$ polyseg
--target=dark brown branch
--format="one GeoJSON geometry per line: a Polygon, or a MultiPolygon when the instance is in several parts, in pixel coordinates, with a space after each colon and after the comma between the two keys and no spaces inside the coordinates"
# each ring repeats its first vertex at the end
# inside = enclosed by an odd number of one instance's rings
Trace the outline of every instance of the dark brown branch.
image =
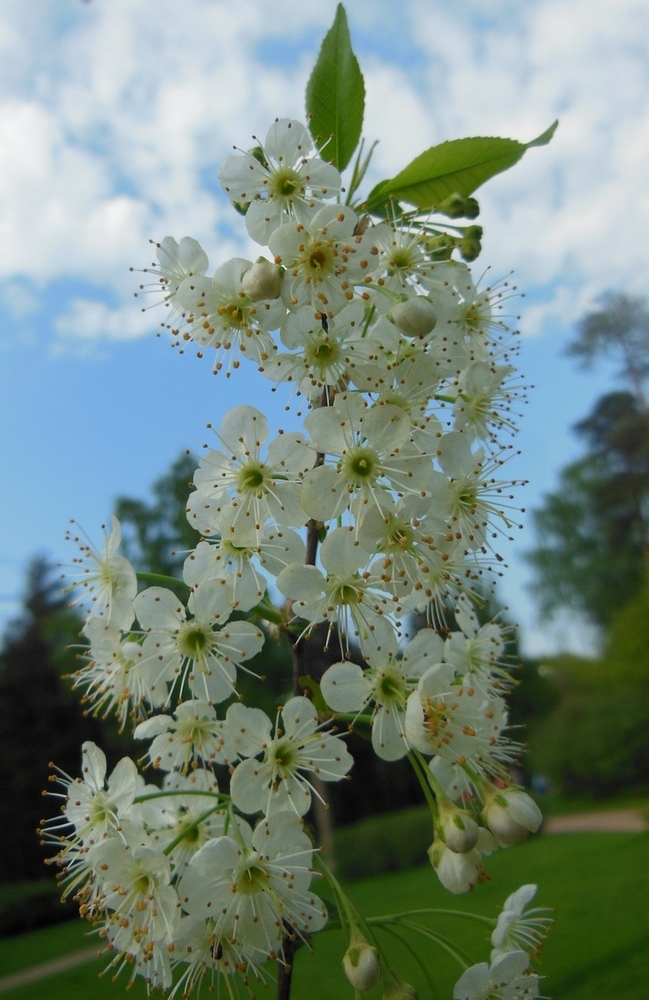
{"type": "Polygon", "coordinates": [[[284,936],[282,946],[282,955],[278,960],[277,1000],[290,1000],[293,963],[293,958],[297,943],[295,934],[287,931],[284,936]]]}

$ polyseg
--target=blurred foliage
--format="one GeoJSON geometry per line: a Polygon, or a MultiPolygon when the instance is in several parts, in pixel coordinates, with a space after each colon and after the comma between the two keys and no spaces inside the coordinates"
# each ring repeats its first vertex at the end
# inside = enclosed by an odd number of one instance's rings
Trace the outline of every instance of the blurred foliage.
{"type": "MultiPolygon", "coordinates": [[[[556,687],[558,698],[555,708],[544,718],[537,720],[530,726],[528,763],[534,773],[546,776],[554,789],[561,793],[598,799],[615,797],[624,793],[643,793],[649,789],[649,672],[646,668],[647,652],[645,648],[644,666],[618,658],[609,660],[607,655],[596,661],[565,655],[546,661],[541,670],[556,687]]],[[[645,643],[649,637],[649,624],[644,623],[645,643]]],[[[621,616],[629,614],[630,607],[621,616]]]]}
{"type": "Polygon", "coordinates": [[[147,572],[180,577],[187,552],[195,547],[200,539],[200,535],[190,524],[186,516],[186,507],[194,473],[198,465],[197,458],[183,452],[172,464],[167,472],[154,483],[151,490],[153,501],[149,503],[138,499],[121,497],[116,500],[115,513],[122,526],[122,552],[132,563],[137,570],[147,572]]]}
{"type": "Polygon", "coordinates": [[[588,416],[573,428],[586,445],[587,454],[561,471],[558,489],[547,496],[534,518],[539,545],[526,556],[537,573],[534,588],[546,616],[569,608],[581,613],[602,629],[602,654],[596,661],[561,655],[546,663],[541,671],[554,684],[558,703],[545,719],[535,720],[530,731],[530,764],[535,772],[547,776],[558,793],[601,798],[649,790],[649,530],[649,411],[643,385],[649,373],[649,315],[646,300],[609,292],[600,298],[598,308],[581,319],[567,353],[589,367],[600,358],[616,359],[624,389],[599,397],[588,416]]]}
{"type": "Polygon", "coordinates": [[[534,513],[534,523],[539,543],[526,557],[537,573],[534,588],[546,617],[567,607],[580,611],[601,627],[608,625],[614,613],[634,598],[641,588],[646,573],[647,545],[646,507],[649,502],[649,413],[640,409],[638,402],[630,392],[610,393],[598,400],[589,416],[574,428],[588,443],[589,453],[560,472],[559,488],[546,496],[541,508],[534,513]]]}
{"type": "Polygon", "coordinates": [[[2,791],[0,798],[0,883],[44,877],[43,859],[47,853],[40,844],[36,831],[43,817],[57,815],[60,800],[41,796],[48,786],[49,762],[54,760],[59,768],[72,775],[78,775],[81,758],[81,743],[90,739],[108,748],[110,740],[106,726],[99,720],[85,715],[78,697],[64,677],[77,668],[75,645],[79,643],[80,617],[68,604],[53,566],[44,557],[36,557],[29,566],[22,614],[7,626],[0,655],[0,758],[3,762],[2,791]]]}

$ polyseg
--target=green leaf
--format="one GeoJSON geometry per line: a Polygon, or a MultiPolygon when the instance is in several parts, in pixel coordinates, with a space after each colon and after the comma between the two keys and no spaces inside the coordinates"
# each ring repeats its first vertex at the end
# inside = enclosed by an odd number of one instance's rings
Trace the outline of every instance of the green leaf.
{"type": "Polygon", "coordinates": [[[417,157],[393,178],[380,182],[370,193],[367,200],[368,211],[383,214],[386,203],[392,199],[413,205],[422,210],[431,209],[456,193],[466,198],[488,179],[514,165],[529,148],[549,143],[558,125],[556,120],[543,134],[526,144],[510,139],[491,137],[477,137],[448,141],[430,148],[417,157]]]}
{"type": "Polygon", "coordinates": [[[352,49],[346,14],[342,4],[338,4],[334,23],[325,37],[316,64],[306,87],[306,107],[309,129],[318,148],[324,148],[324,159],[334,163],[340,172],[349,164],[360,138],[363,121],[365,90],[363,77],[356,57],[352,49]]]}

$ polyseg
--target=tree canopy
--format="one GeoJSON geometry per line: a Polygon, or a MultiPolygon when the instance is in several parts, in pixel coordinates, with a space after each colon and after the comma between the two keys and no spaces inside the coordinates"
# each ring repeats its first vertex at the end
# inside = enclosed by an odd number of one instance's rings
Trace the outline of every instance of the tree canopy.
{"type": "Polygon", "coordinates": [[[649,415],[642,382],[649,372],[649,314],[644,301],[615,293],[608,293],[600,299],[603,308],[584,317],[567,352],[591,365],[598,357],[615,356],[622,362],[618,374],[626,388],[599,397],[588,416],[573,428],[586,445],[585,456],[561,470],[558,488],[547,496],[533,517],[539,544],[526,556],[536,573],[533,589],[540,600],[542,613],[547,617],[563,608],[577,609],[597,625],[608,626],[614,613],[634,599],[643,585],[649,558],[649,415]]]}

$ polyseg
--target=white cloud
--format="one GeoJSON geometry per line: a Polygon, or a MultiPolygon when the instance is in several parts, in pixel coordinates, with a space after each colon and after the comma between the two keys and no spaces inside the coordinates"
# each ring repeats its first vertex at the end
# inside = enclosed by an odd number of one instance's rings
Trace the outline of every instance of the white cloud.
{"type": "MultiPolygon", "coordinates": [[[[233,219],[225,201],[214,198],[203,186],[232,143],[244,145],[277,114],[302,115],[303,86],[314,55],[305,53],[288,66],[259,61],[266,45],[297,45],[302,35],[321,38],[335,7],[307,0],[296,7],[284,0],[274,5],[272,18],[262,0],[240,0],[235,9],[220,0],[185,0],[182,18],[173,0],[159,0],[153,16],[150,4],[125,0],[93,5],[62,4],[67,22],[54,16],[48,0],[35,0],[40,17],[26,19],[23,4],[13,0],[0,23],[0,44],[8,60],[0,80],[0,207],[0,275],[23,275],[42,282],[70,275],[107,287],[121,298],[126,295],[125,267],[141,258],[148,237],[188,233],[219,248],[219,259],[244,248],[229,235],[227,253],[216,238],[233,219]]],[[[554,301],[569,297],[575,305],[605,286],[642,291],[648,264],[649,197],[643,194],[649,151],[649,74],[645,58],[649,21],[646,5],[627,0],[612,5],[604,0],[542,0],[533,4],[491,3],[485,16],[484,4],[469,0],[458,4],[413,0],[405,4],[405,46],[429,59],[427,68],[398,65],[387,40],[380,53],[365,50],[382,26],[397,23],[389,4],[351,0],[347,7],[368,85],[366,135],[381,138],[373,178],[393,173],[426,146],[461,134],[505,134],[528,141],[560,114],[561,128],[548,149],[530,151],[512,173],[492,181],[480,194],[486,228],[485,257],[500,274],[514,266],[522,286],[559,284],[554,301]]]]}
{"type": "Polygon", "coordinates": [[[104,339],[115,340],[129,340],[150,334],[153,324],[151,316],[142,312],[130,304],[112,308],[102,301],[79,298],[74,298],[70,304],[68,310],[55,320],[55,329],[61,340],[55,349],[58,354],[67,349],[77,353],[82,344],[86,346],[104,339]]]}

